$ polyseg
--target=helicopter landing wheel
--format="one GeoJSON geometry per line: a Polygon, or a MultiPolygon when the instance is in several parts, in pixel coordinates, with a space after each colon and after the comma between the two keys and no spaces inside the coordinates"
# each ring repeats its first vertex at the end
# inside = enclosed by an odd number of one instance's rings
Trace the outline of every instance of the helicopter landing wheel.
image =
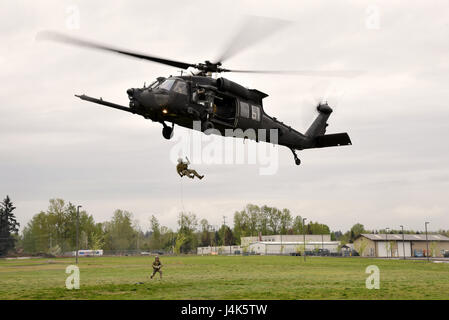
{"type": "Polygon", "coordinates": [[[162,134],[164,138],[168,140],[172,138],[174,129],[172,125],[172,127],[167,126],[164,122],[163,124],[164,126],[162,130],[162,134]]]}
{"type": "Polygon", "coordinates": [[[294,149],[290,149],[292,152],[294,157],[295,163],[296,165],[300,165],[301,164],[301,160],[299,159],[294,149]]]}

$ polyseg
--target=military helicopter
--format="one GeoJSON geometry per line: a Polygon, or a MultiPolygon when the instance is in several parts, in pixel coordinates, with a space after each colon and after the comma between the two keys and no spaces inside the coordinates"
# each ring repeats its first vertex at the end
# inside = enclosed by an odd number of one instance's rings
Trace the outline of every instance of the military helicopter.
{"type": "MultiPolygon", "coordinates": [[[[318,104],[316,108],[318,115],[306,132],[301,133],[264,112],[263,101],[268,95],[256,89],[249,89],[237,83],[223,77],[213,78],[211,74],[218,74],[231,72],[248,73],[276,73],[285,74],[290,73],[308,75],[321,75],[319,71],[273,71],[235,70],[222,67],[222,61],[227,58],[225,53],[217,62],[206,61],[202,63],[187,63],[122,49],[50,31],[40,32],[40,37],[68,44],[110,52],[171,66],[183,70],[196,70],[189,74],[177,76],[159,77],[150,85],[139,88],[131,88],[126,91],[130,102],[128,107],[85,95],[74,95],[80,99],[112,108],[139,115],[145,118],[162,124],[162,134],[165,139],[172,139],[175,124],[186,128],[194,129],[194,122],[202,124],[198,129],[207,134],[212,133],[224,135],[226,129],[241,129],[241,133],[253,128],[256,132],[256,136],[241,136],[259,141],[258,130],[263,129],[269,130],[273,129],[277,130],[278,136],[277,141],[270,141],[270,137],[266,135],[266,141],[288,147],[292,151],[296,165],[301,163],[295,150],[351,145],[351,141],[347,133],[326,134],[327,120],[333,111],[327,102],[318,104]]],[[[327,71],[325,76],[348,76],[348,72],[331,72],[327,71]]],[[[229,56],[232,50],[227,50],[229,56]]]]}

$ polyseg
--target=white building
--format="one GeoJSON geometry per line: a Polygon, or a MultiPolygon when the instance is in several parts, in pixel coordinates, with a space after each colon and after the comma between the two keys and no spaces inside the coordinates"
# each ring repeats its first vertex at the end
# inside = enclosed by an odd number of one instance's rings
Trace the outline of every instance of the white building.
{"type": "Polygon", "coordinates": [[[222,254],[227,255],[242,254],[242,247],[240,246],[209,246],[207,247],[198,247],[197,250],[197,254],[200,255],[215,255],[222,254]]]}
{"type": "Polygon", "coordinates": [[[374,257],[424,257],[428,256],[435,257],[443,257],[449,250],[449,238],[444,235],[438,234],[411,234],[360,234],[354,241],[354,248],[361,256],[374,257]]]}
{"type": "MultiPolygon", "coordinates": [[[[258,242],[251,243],[248,247],[247,251],[252,254],[269,255],[278,255],[283,254],[288,255],[292,253],[296,253],[300,252],[304,250],[304,242],[302,241],[277,242],[271,241],[264,241],[258,242]]],[[[334,253],[338,252],[338,248],[341,242],[337,241],[306,241],[306,246],[305,244],[306,251],[315,251],[321,249],[329,250],[330,253],[334,253]]]]}
{"type": "MultiPolygon", "coordinates": [[[[78,254],[80,257],[85,256],[102,256],[103,254],[103,250],[78,250],[78,254]]],[[[74,256],[76,256],[76,251],[73,251],[72,254],[74,256]]]]}
{"type": "MultiPolygon", "coordinates": [[[[289,255],[292,253],[298,253],[304,250],[304,235],[263,235],[265,236],[247,237],[241,237],[241,246],[201,247],[197,248],[197,255],[238,254],[243,254],[278,255],[289,255]]],[[[320,249],[328,250],[330,253],[334,253],[338,252],[340,242],[331,240],[330,234],[325,235],[305,235],[306,251],[316,251],[320,249]]]]}
{"type": "MultiPolygon", "coordinates": [[[[304,238],[304,235],[263,235],[259,236],[245,237],[241,237],[241,246],[244,247],[256,242],[283,242],[281,243],[288,242],[303,242],[304,238]]],[[[328,242],[332,240],[329,234],[325,234],[323,235],[305,235],[305,242],[328,242]]]]}

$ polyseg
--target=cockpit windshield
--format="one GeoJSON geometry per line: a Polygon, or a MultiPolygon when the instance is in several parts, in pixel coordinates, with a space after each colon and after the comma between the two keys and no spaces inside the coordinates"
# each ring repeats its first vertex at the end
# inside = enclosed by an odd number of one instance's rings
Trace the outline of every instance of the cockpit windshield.
{"type": "Polygon", "coordinates": [[[170,90],[175,82],[175,80],[173,79],[168,79],[166,80],[159,85],[158,88],[167,90],[168,91],[170,90]]]}
{"type": "Polygon", "coordinates": [[[150,89],[154,89],[159,83],[159,81],[155,81],[149,85],[148,88],[150,89]]]}

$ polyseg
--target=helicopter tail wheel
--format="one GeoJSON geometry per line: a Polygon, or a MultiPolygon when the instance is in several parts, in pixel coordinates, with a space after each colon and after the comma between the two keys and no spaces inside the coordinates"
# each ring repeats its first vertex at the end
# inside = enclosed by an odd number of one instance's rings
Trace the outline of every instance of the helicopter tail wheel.
{"type": "Polygon", "coordinates": [[[174,129],[174,126],[170,127],[163,123],[164,126],[162,130],[162,134],[164,138],[168,140],[172,138],[174,129]]]}
{"type": "Polygon", "coordinates": [[[211,129],[214,129],[214,124],[210,121],[204,121],[202,124],[202,131],[206,134],[210,134],[210,132],[207,132],[211,129]]]}
{"type": "Polygon", "coordinates": [[[296,165],[300,165],[301,163],[301,161],[298,157],[294,149],[291,149],[292,152],[294,157],[295,163],[296,165]]]}

